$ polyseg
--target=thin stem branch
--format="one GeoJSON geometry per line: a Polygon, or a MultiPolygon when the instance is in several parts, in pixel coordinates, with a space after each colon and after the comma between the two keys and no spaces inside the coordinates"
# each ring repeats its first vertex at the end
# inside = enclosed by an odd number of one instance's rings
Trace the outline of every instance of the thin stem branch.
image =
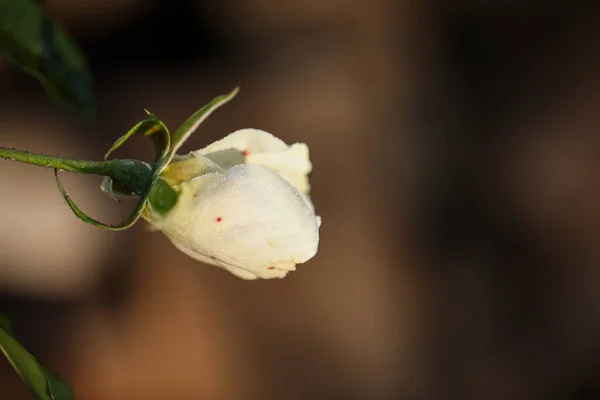
{"type": "Polygon", "coordinates": [[[144,193],[151,182],[152,171],[152,167],[143,161],[128,159],[117,159],[105,161],[95,161],[77,160],[66,158],[28,152],[10,148],[0,147],[0,158],[29,164],[44,167],[73,172],[96,175],[108,176],[122,183],[133,192],[137,194],[144,193]]]}
{"type": "Polygon", "coordinates": [[[68,171],[99,175],[106,175],[107,169],[107,162],[89,161],[76,160],[60,157],[51,156],[13,149],[0,147],[0,157],[8,160],[21,162],[34,165],[68,171]]]}

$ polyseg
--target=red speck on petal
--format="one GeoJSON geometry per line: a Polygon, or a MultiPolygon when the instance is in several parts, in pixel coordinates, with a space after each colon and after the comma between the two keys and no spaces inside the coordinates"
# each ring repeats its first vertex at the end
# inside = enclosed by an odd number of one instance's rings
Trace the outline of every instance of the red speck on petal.
{"type": "Polygon", "coordinates": [[[221,218],[220,216],[216,218],[216,222],[221,222],[222,220],[222,216],[221,218]]]}
{"type": "Polygon", "coordinates": [[[268,268],[267,266],[268,270],[272,270],[276,267],[272,266],[268,266],[268,268]]]}
{"type": "Polygon", "coordinates": [[[242,151],[241,150],[241,154],[244,156],[248,156],[249,155],[249,151],[246,149],[242,151]]]}

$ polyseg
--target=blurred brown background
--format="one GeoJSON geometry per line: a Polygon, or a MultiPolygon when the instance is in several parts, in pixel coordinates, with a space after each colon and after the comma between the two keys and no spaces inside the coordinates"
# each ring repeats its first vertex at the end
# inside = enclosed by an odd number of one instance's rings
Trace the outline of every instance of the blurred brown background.
{"type": "MultiPolygon", "coordinates": [[[[38,82],[0,63],[0,144],[76,158],[100,159],[112,142],[152,110],[173,129],[206,101],[241,84],[239,97],[209,118],[186,146],[186,150],[198,149],[239,128],[252,127],[268,130],[288,142],[306,141],[311,149],[313,198],[323,221],[319,254],[284,280],[245,282],[217,268],[204,266],[177,251],[161,234],[148,232],[142,223],[124,233],[105,232],[76,220],[55,189],[51,171],[0,161],[0,309],[12,317],[18,336],[39,359],[65,376],[79,399],[569,399],[600,398],[600,112],[600,9],[582,1],[374,1],[172,0],[46,0],[47,7],[76,39],[88,57],[95,82],[99,114],[97,122],[84,121],[69,111],[48,102],[38,82]]],[[[102,220],[117,222],[132,204],[115,204],[98,190],[98,179],[65,175],[65,185],[85,211],[102,220]]],[[[3,361],[0,365],[1,399],[32,398],[3,361]]],[[[152,158],[152,146],[141,139],[121,152],[120,156],[152,158]]]]}

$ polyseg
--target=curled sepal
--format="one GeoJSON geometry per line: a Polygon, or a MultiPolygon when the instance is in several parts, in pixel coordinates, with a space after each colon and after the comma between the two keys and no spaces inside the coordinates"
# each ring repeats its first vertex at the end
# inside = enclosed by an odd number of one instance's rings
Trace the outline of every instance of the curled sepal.
{"type": "Polygon", "coordinates": [[[150,188],[141,196],[134,210],[127,220],[117,225],[106,224],[96,220],[86,214],[77,206],[66,192],[58,176],[58,170],[54,169],[57,186],[60,192],[67,203],[76,216],[82,221],[93,225],[97,227],[114,231],[118,231],[127,229],[134,225],[140,217],[143,211],[147,201],[147,198],[150,188]]]}
{"type": "Polygon", "coordinates": [[[145,136],[150,138],[154,143],[157,151],[156,160],[168,153],[171,145],[170,135],[168,129],[163,122],[157,119],[155,115],[145,109],[146,113],[152,118],[141,121],[137,124],[128,132],[117,140],[108,151],[105,155],[104,160],[107,160],[109,156],[126,142],[130,138],[135,135],[143,134],[145,136]]]}
{"type": "MultiPolygon", "coordinates": [[[[165,157],[169,150],[171,145],[170,138],[170,134],[165,124],[161,121],[152,113],[147,110],[144,111],[150,116],[150,119],[144,120],[135,125],[129,132],[121,137],[116,141],[105,155],[104,160],[107,160],[111,154],[124,144],[132,136],[141,134],[149,138],[154,142],[156,149],[156,161],[165,157]]],[[[101,190],[105,192],[113,199],[120,203],[119,196],[124,197],[128,197],[133,195],[125,187],[118,182],[114,182],[112,178],[107,176],[102,181],[101,190]]]]}
{"type": "Polygon", "coordinates": [[[239,91],[239,87],[236,87],[233,91],[226,95],[222,95],[215,98],[187,119],[176,131],[173,135],[172,145],[167,157],[163,160],[162,167],[167,166],[177,151],[205,119],[214,111],[232,99],[239,91]]]}
{"type": "Polygon", "coordinates": [[[6,324],[5,317],[1,316],[3,320],[0,324],[0,350],[8,360],[23,381],[40,400],[73,400],[73,393],[66,383],[59,377],[42,366],[18,341],[15,337],[9,325],[6,324]]]}

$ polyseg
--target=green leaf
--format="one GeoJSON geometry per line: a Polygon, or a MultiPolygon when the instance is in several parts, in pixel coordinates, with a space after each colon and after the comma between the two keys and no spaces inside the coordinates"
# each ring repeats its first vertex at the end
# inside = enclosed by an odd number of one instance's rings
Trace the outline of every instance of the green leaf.
{"type": "Polygon", "coordinates": [[[73,400],[73,395],[67,384],[58,376],[48,371],[42,366],[37,361],[15,338],[3,323],[0,327],[0,350],[5,356],[24,382],[26,383],[39,400],[73,400]]]}
{"type": "Polygon", "coordinates": [[[45,368],[46,373],[54,400],[74,400],[74,395],[69,385],[57,374],[45,368]]]}
{"type": "Polygon", "coordinates": [[[3,314],[0,314],[0,329],[5,329],[9,334],[14,335],[11,322],[10,321],[8,317],[3,314]]]}
{"type": "Polygon", "coordinates": [[[187,119],[176,131],[173,136],[172,143],[172,147],[169,153],[169,157],[165,161],[163,167],[169,163],[178,150],[198,127],[211,113],[232,99],[239,91],[239,87],[236,87],[232,92],[226,95],[222,95],[215,98],[187,119]]]}
{"type": "Polygon", "coordinates": [[[92,86],[92,80],[83,57],[76,45],[61,28],[57,23],[50,18],[36,1],[28,0],[0,0],[0,55],[8,60],[25,72],[33,76],[44,85],[48,96],[55,101],[66,104],[77,106],[90,116],[95,115],[95,109],[92,86]]]}

